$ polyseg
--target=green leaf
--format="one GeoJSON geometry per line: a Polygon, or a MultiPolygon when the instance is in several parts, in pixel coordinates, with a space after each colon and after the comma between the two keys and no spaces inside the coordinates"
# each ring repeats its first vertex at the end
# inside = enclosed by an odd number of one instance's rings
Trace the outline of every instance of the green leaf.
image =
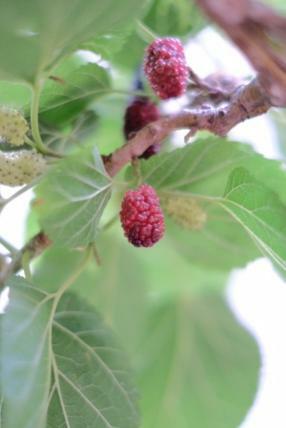
{"type": "Polygon", "coordinates": [[[7,284],[10,288],[10,303],[6,314],[2,315],[1,330],[1,378],[3,394],[5,398],[3,428],[44,428],[50,380],[49,349],[49,325],[52,305],[50,296],[42,291],[35,289],[22,278],[14,277],[7,284]]]}
{"type": "Polygon", "coordinates": [[[23,279],[15,278],[8,284],[11,288],[11,301],[7,314],[3,315],[1,341],[1,357],[2,387],[4,395],[4,428],[44,428],[47,415],[47,426],[53,428],[60,426],[75,428],[85,426],[103,428],[114,426],[121,428],[136,428],[138,424],[135,390],[131,381],[126,357],[122,351],[109,328],[106,327],[94,309],[70,293],[64,294],[58,304],[59,294],[49,294],[28,284],[23,279]]]}
{"type": "Polygon", "coordinates": [[[5,12],[0,17],[0,77],[9,80],[13,79],[24,80],[28,82],[34,82],[36,78],[56,63],[65,55],[75,50],[85,42],[96,37],[110,36],[127,26],[142,13],[145,1],[133,0],[125,0],[118,2],[111,0],[102,1],[98,0],[52,0],[48,2],[41,0],[31,0],[24,2],[17,0],[7,1],[1,0],[0,5],[5,12]]]}
{"type": "Polygon", "coordinates": [[[91,307],[71,294],[63,297],[56,312],[53,327],[53,349],[52,366],[53,378],[51,388],[51,400],[48,415],[48,428],[53,428],[59,426],[64,426],[72,428],[85,427],[109,428],[115,426],[119,428],[134,428],[138,426],[138,418],[135,400],[136,396],[127,371],[126,358],[111,334],[91,307]]]}
{"type": "Polygon", "coordinates": [[[160,36],[179,35],[185,35],[188,33],[193,33],[199,31],[205,22],[199,8],[198,8],[193,0],[178,0],[175,2],[172,0],[154,0],[147,15],[144,19],[144,22],[156,33],[160,36]]]}
{"type": "Polygon", "coordinates": [[[86,245],[94,241],[97,233],[99,220],[111,194],[111,182],[106,173],[100,155],[95,147],[89,147],[77,151],[70,156],[60,161],[49,171],[37,190],[37,195],[40,199],[42,203],[37,205],[36,209],[39,215],[39,221],[44,230],[53,241],[61,245],[74,247],[86,245]]]}
{"type": "Polygon", "coordinates": [[[140,343],[140,352],[137,356],[138,378],[139,378],[143,419],[142,428],[171,428],[175,427],[186,428],[194,427],[207,428],[233,428],[239,425],[253,401],[257,386],[260,362],[258,347],[254,340],[245,329],[238,324],[222,298],[214,295],[207,295],[195,298],[183,294],[180,299],[162,304],[154,305],[150,313],[148,326],[140,343]]]}
{"type": "Polygon", "coordinates": [[[71,59],[59,66],[54,72],[54,76],[58,79],[57,81],[51,80],[47,81],[41,96],[40,111],[40,121],[45,124],[50,124],[54,126],[59,126],[63,127],[66,123],[78,116],[92,101],[106,93],[110,88],[110,81],[109,76],[106,70],[94,63],[84,64],[73,63],[71,59]]]}
{"type": "Polygon", "coordinates": [[[222,196],[229,176],[233,169],[241,166],[247,168],[253,175],[258,180],[266,183],[269,188],[278,193],[282,201],[286,203],[286,189],[284,184],[286,177],[286,173],[281,162],[267,159],[255,152],[249,145],[235,142],[222,138],[212,137],[198,140],[182,148],[160,155],[154,157],[147,161],[141,161],[141,167],[143,180],[151,184],[159,190],[170,193],[177,192],[181,194],[200,196],[213,197],[222,196]]]}
{"type": "Polygon", "coordinates": [[[241,167],[248,169],[255,178],[262,183],[266,183],[268,188],[278,195],[282,202],[286,205],[286,190],[284,185],[286,177],[285,170],[280,162],[267,159],[253,151],[249,146],[219,138],[207,138],[188,145],[184,148],[180,149],[154,157],[147,161],[141,161],[141,168],[143,181],[149,183],[157,189],[161,196],[168,195],[168,196],[177,195],[194,198],[202,205],[207,215],[206,225],[200,231],[188,231],[184,230],[184,234],[176,229],[172,228],[171,232],[175,246],[193,262],[206,266],[226,270],[238,266],[242,266],[248,261],[252,260],[259,255],[257,250],[243,228],[239,228],[230,212],[224,213],[220,204],[221,198],[224,194],[230,173],[236,168],[241,167]]]}
{"type": "Polygon", "coordinates": [[[263,253],[267,255],[282,268],[286,271],[286,208],[281,202],[275,193],[270,190],[263,184],[254,179],[250,173],[245,168],[236,168],[230,176],[226,189],[224,197],[220,203],[247,231],[261,249],[263,253]]]}
{"type": "Polygon", "coordinates": [[[233,217],[221,207],[213,204],[205,204],[204,208],[207,216],[207,220],[205,226],[200,230],[187,230],[183,228],[171,221],[167,222],[167,233],[175,249],[190,262],[209,269],[224,271],[228,271],[235,267],[243,267],[246,263],[259,257],[260,253],[254,243],[249,239],[249,235],[233,217]]]}

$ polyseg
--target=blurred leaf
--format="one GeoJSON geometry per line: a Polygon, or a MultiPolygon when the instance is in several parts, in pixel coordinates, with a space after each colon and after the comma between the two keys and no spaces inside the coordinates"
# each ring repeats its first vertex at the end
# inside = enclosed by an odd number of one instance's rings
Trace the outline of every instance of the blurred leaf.
{"type": "Polygon", "coordinates": [[[204,208],[207,216],[207,220],[205,226],[200,230],[187,230],[170,221],[167,224],[167,232],[175,249],[191,263],[210,269],[228,271],[235,267],[243,267],[246,263],[259,257],[260,253],[258,249],[250,239],[248,234],[234,218],[230,214],[220,207],[213,204],[206,204],[204,208]]]}
{"type": "Polygon", "coordinates": [[[82,49],[87,50],[94,52],[99,55],[108,60],[112,59],[115,53],[116,53],[122,49],[125,43],[127,38],[133,30],[133,26],[131,27],[130,25],[119,31],[114,31],[113,34],[108,34],[94,38],[85,43],[81,47],[82,49]]]}
{"type": "Polygon", "coordinates": [[[145,16],[144,21],[152,30],[160,36],[178,35],[182,36],[192,32],[193,33],[201,29],[204,23],[204,20],[199,8],[198,8],[193,0],[178,0],[175,2],[172,0],[154,0],[147,15],[145,16]]]}
{"type": "MultiPolygon", "coordinates": [[[[224,289],[226,282],[226,275],[212,270],[207,271],[199,269],[181,256],[173,242],[167,236],[156,246],[147,250],[135,248],[129,244],[123,236],[120,225],[107,232],[100,233],[96,241],[97,247],[101,260],[101,266],[97,266],[94,260],[71,287],[73,291],[84,298],[90,303],[95,305],[104,315],[105,319],[114,329],[127,350],[133,353],[138,344],[138,336],[145,324],[146,318],[146,309],[149,301],[155,299],[165,299],[174,296],[178,296],[182,291],[191,290],[193,295],[203,293],[207,290],[220,293],[224,289]]],[[[82,256],[80,252],[64,248],[51,247],[44,254],[36,265],[34,279],[40,287],[54,293],[65,280],[69,277],[71,268],[76,265],[82,256]]]]}
{"type": "Polygon", "coordinates": [[[69,121],[73,119],[87,107],[90,102],[106,93],[110,88],[110,81],[109,76],[106,70],[94,63],[84,64],[74,64],[69,60],[64,63],[54,71],[54,75],[58,80],[51,80],[47,81],[41,96],[40,111],[40,120],[45,124],[50,124],[54,126],[63,126],[69,121]]]}
{"type": "Polygon", "coordinates": [[[48,2],[41,0],[30,0],[26,2],[18,0],[7,1],[0,0],[1,9],[6,11],[0,15],[0,78],[24,80],[31,82],[44,71],[51,68],[58,60],[92,38],[113,35],[130,24],[136,18],[141,14],[145,1],[131,0],[125,0],[118,2],[111,0],[87,0],[83,1],[77,0],[52,0],[48,2]]]}
{"type": "Polygon", "coordinates": [[[286,13],[286,5],[284,0],[263,0],[263,2],[275,8],[276,9],[278,9],[278,11],[286,13]]]}
{"type": "Polygon", "coordinates": [[[70,156],[58,162],[46,175],[38,187],[37,194],[39,201],[35,206],[39,216],[39,221],[41,225],[50,238],[57,244],[72,247],[86,245],[94,241],[97,232],[99,220],[111,194],[111,182],[105,171],[100,155],[95,147],[88,147],[77,151],[70,156]]]}
{"type": "Polygon", "coordinates": [[[54,428],[62,425],[74,428],[81,426],[104,428],[114,426],[121,428],[134,428],[138,426],[138,416],[135,402],[136,394],[131,384],[125,357],[110,331],[103,323],[92,307],[84,303],[71,294],[66,294],[61,300],[54,318],[52,342],[53,349],[52,364],[53,377],[51,388],[51,400],[48,413],[48,428],[54,428]]]}
{"type": "Polygon", "coordinates": [[[236,321],[222,298],[214,295],[207,295],[195,298],[183,294],[180,299],[160,305],[154,305],[150,313],[148,325],[142,338],[137,356],[137,369],[140,387],[143,420],[142,428],[188,428],[192,427],[209,428],[233,428],[239,425],[253,401],[257,387],[260,363],[259,352],[255,341],[236,321]]]}
{"type": "Polygon", "coordinates": [[[52,308],[51,299],[45,292],[36,289],[19,276],[10,279],[7,286],[11,287],[10,292],[10,303],[6,314],[1,316],[2,320],[1,337],[1,377],[2,387],[5,398],[3,428],[45,428],[45,409],[48,398],[50,377],[49,354],[49,326],[52,308]]]}
{"type": "Polygon", "coordinates": [[[17,109],[24,110],[24,107],[30,103],[31,91],[28,85],[13,82],[5,81],[0,81],[0,105],[5,105],[17,109]]]}
{"type": "Polygon", "coordinates": [[[258,182],[243,168],[236,168],[230,176],[227,186],[224,197],[221,203],[224,208],[243,226],[265,254],[267,255],[281,267],[286,271],[286,207],[282,205],[276,194],[272,192],[264,185],[258,182]]]}

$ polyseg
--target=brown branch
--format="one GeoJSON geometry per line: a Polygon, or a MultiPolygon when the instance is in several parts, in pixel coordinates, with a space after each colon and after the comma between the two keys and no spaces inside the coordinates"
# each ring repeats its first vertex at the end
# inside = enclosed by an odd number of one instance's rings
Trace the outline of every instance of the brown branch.
{"type": "Polygon", "coordinates": [[[286,17],[279,15],[269,7],[255,0],[197,0],[198,4],[208,16],[213,21],[219,25],[242,51],[247,57],[258,73],[258,77],[270,100],[273,106],[286,107],[286,17]]]}
{"type": "Polygon", "coordinates": [[[230,94],[230,101],[221,106],[206,108],[201,107],[184,111],[175,115],[164,117],[148,125],[138,132],[135,137],[131,139],[123,146],[110,155],[105,157],[105,167],[110,176],[114,176],[127,164],[131,162],[134,158],[139,157],[150,145],[161,143],[172,131],[180,129],[189,129],[193,134],[199,130],[207,130],[217,135],[224,136],[236,125],[245,120],[265,113],[272,106],[265,94],[263,89],[258,81],[254,78],[250,83],[240,86],[230,94]]]}
{"type": "Polygon", "coordinates": [[[16,256],[11,262],[4,265],[0,273],[0,290],[4,286],[7,279],[10,275],[18,273],[22,268],[22,259],[24,255],[28,252],[30,260],[32,260],[37,257],[41,255],[52,243],[44,232],[41,231],[37,234],[26,244],[23,247],[16,256]]]}

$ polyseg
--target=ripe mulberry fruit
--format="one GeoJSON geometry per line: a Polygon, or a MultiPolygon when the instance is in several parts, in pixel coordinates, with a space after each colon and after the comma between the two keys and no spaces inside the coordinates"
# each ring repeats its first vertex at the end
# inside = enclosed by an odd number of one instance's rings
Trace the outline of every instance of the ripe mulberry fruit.
{"type": "Polygon", "coordinates": [[[160,206],[159,199],[154,189],[150,186],[146,184],[142,184],[137,190],[131,190],[126,193],[123,200],[120,215],[121,223],[126,236],[130,243],[137,247],[151,247],[163,237],[165,228],[164,221],[164,217],[160,206]]]}
{"type": "Polygon", "coordinates": [[[162,99],[167,99],[180,96],[184,94],[186,90],[188,81],[188,69],[183,46],[179,40],[174,38],[160,38],[162,39],[157,39],[148,46],[146,53],[144,64],[144,70],[152,88],[157,95],[162,99]]]}
{"type": "Polygon", "coordinates": [[[27,122],[23,116],[16,110],[6,107],[0,107],[0,137],[10,144],[17,146],[24,145],[24,138],[29,128],[27,122]]]}
{"type": "MultiPolygon", "coordinates": [[[[126,110],[124,120],[124,135],[127,140],[133,137],[136,132],[137,132],[148,124],[159,119],[160,113],[158,108],[149,98],[145,97],[136,97],[128,107],[126,110]]],[[[154,144],[149,147],[140,157],[141,158],[147,159],[160,151],[160,144],[154,144]]]]}
{"type": "Polygon", "coordinates": [[[17,150],[19,151],[7,152],[0,152],[0,184],[11,186],[16,186],[23,185],[29,183],[34,179],[45,171],[47,167],[45,159],[42,155],[32,150],[17,150]]]}

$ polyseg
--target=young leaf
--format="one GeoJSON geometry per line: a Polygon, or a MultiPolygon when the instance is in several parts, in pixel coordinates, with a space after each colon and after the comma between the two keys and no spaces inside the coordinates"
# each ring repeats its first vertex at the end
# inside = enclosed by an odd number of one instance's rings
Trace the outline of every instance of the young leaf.
{"type": "Polygon", "coordinates": [[[192,427],[209,428],[223,428],[238,427],[253,401],[257,387],[260,362],[257,344],[247,331],[238,324],[223,299],[211,294],[194,298],[184,294],[181,299],[154,306],[150,313],[148,326],[140,344],[140,352],[137,363],[140,388],[143,420],[142,428],[188,428],[192,427]]]}
{"type": "Polygon", "coordinates": [[[271,192],[265,185],[255,180],[249,172],[243,168],[236,168],[230,176],[221,205],[242,225],[258,245],[262,251],[281,267],[286,271],[286,208],[281,202],[275,193],[271,192]]]}
{"type": "Polygon", "coordinates": [[[52,305],[52,301],[49,295],[33,287],[23,279],[19,277],[14,277],[6,284],[10,287],[10,302],[6,314],[1,316],[1,377],[2,389],[5,399],[3,419],[3,428],[45,428],[45,416],[49,391],[50,375],[49,352],[49,327],[52,305]]]}
{"type": "Polygon", "coordinates": [[[111,182],[106,173],[100,155],[95,147],[89,147],[79,150],[65,159],[58,162],[55,167],[48,172],[42,183],[38,187],[37,194],[39,201],[36,207],[39,217],[40,224],[51,239],[55,242],[62,245],[71,247],[82,246],[94,241],[97,232],[99,220],[111,194],[111,182]]]}
{"type": "Polygon", "coordinates": [[[69,60],[59,66],[54,72],[55,77],[60,80],[49,80],[45,86],[41,96],[40,111],[40,119],[43,123],[61,127],[74,118],[92,101],[107,91],[110,87],[110,81],[109,76],[106,70],[96,64],[92,63],[83,65],[79,64],[74,64],[69,60]]]}

